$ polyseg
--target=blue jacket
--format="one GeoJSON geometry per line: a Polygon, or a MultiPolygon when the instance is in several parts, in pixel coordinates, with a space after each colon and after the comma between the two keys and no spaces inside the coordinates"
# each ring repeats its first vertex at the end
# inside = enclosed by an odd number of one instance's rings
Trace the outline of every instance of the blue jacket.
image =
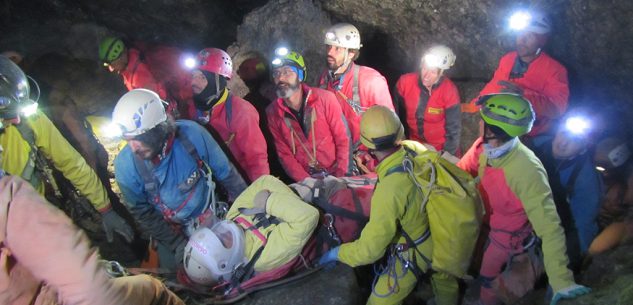
{"type": "MultiPolygon", "coordinates": [[[[158,180],[160,197],[163,203],[170,209],[176,212],[173,220],[180,223],[184,223],[200,214],[206,203],[208,191],[207,180],[203,177],[188,188],[184,187],[186,181],[194,176],[199,170],[196,161],[185,148],[176,136],[171,151],[154,168],[153,173],[158,180]]],[[[232,198],[236,198],[246,187],[245,182],[227,158],[218,144],[203,127],[192,121],[181,120],[176,122],[178,132],[182,133],[195,147],[201,159],[208,164],[212,171],[214,178],[222,184],[232,198]]],[[[145,189],[145,183],[137,168],[134,160],[135,155],[127,144],[119,154],[114,161],[116,179],[127,204],[131,210],[137,209],[143,206],[151,206],[160,212],[158,205],[153,204],[153,195],[148,193],[145,189]]],[[[148,160],[143,162],[150,164],[148,160]]]]}
{"type": "Polygon", "coordinates": [[[598,232],[597,218],[603,193],[603,185],[601,176],[595,169],[591,152],[588,151],[570,160],[558,160],[553,157],[552,152],[553,135],[544,135],[533,138],[534,150],[545,166],[561,221],[566,233],[567,239],[568,254],[573,262],[575,256],[586,253],[591,243],[598,232]]]}

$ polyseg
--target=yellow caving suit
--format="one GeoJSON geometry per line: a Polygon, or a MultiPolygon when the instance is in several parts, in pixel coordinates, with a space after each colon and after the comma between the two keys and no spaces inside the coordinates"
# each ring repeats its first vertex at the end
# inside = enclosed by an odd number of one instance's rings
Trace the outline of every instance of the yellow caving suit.
{"type": "MultiPolygon", "coordinates": [[[[255,196],[259,191],[266,190],[271,192],[266,205],[266,214],[277,217],[280,223],[276,225],[271,225],[266,228],[258,229],[264,236],[268,236],[267,243],[260,256],[254,266],[255,272],[265,272],[281,266],[289,262],[300,254],[304,246],[312,234],[319,220],[319,213],[317,209],[301,200],[290,188],[278,179],[269,175],[263,175],[252,184],[237,198],[228,212],[226,218],[233,220],[237,217],[242,217],[251,223],[255,224],[254,216],[248,216],[240,213],[239,208],[249,209],[254,207],[253,203],[255,196]]],[[[250,261],[262,244],[261,240],[250,231],[245,230],[245,256],[250,261]]]]}
{"type": "MultiPolygon", "coordinates": [[[[53,164],[75,187],[81,194],[87,198],[98,211],[103,212],[110,209],[110,205],[106,191],[94,171],[83,158],[68,142],[45,114],[39,111],[27,118],[22,118],[21,124],[28,124],[34,133],[35,144],[39,149],[53,164]]],[[[30,159],[29,154],[32,148],[14,125],[8,125],[0,134],[0,144],[4,150],[1,154],[1,166],[5,171],[14,175],[21,175],[30,159]]],[[[38,185],[34,186],[40,194],[44,194],[44,181],[38,185]]]]}
{"type": "MultiPolygon", "coordinates": [[[[420,204],[423,200],[423,196],[406,172],[397,172],[386,175],[389,169],[401,165],[406,151],[402,148],[381,161],[376,169],[378,180],[371,202],[370,218],[358,240],[341,245],[338,255],[338,260],[353,267],[374,263],[385,255],[386,250],[394,243],[405,244],[406,240],[398,230],[398,223],[413,240],[420,238],[429,228],[429,223],[426,211],[421,211],[420,204]]],[[[388,293],[390,285],[394,285],[394,279],[387,274],[381,275],[369,299],[367,304],[401,304],[404,298],[415,288],[417,280],[413,272],[407,269],[403,272],[401,261],[396,259],[395,269],[398,277],[398,286],[393,293],[387,296],[380,296],[388,293]]],[[[431,280],[437,305],[453,305],[458,303],[458,282],[453,276],[440,272],[432,273],[431,280]]],[[[416,247],[426,258],[431,258],[433,246],[433,232],[431,237],[416,247]]],[[[421,270],[427,272],[429,267],[422,257],[412,248],[402,254],[410,258],[415,254],[417,264],[421,270]]],[[[422,144],[413,148],[417,151],[424,149],[422,144]]]]}

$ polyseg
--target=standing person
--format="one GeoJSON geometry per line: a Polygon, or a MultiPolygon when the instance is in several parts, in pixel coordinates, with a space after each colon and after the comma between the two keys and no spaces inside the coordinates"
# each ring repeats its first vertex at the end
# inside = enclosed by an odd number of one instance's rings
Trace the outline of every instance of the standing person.
{"type": "Polygon", "coordinates": [[[275,141],[275,146],[281,162],[287,174],[296,182],[311,176],[321,176],[325,175],[344,176],[348,173],[349,151],[349,140],[345,126],[343,114],[335,96],[326,90],[310,87],[304,83],[306,76],[306,69],[303,57],[295,52],[289,52],[286,48],[281,48],[276,51],[277,56],[272,63],[273,67],[272,75],[278,97],[267,109],[269,127],[275,141]]]}
{"type": "Polygon", "coordinates": [[[533,152],[520,142],[518,137],[528,133],[534,123],[534,113],[529,101],[518,95],[505,93],[483,96],[480,100],[482,118],[484,122],[484,135],[478,139],[457,164],[461,168],[480,179],[480,189],[485,206],[490,230],[479,275],[482,281],[480,300],[483,305],[499,304],[499,300],[491,286],[492,281],[501,274],[503,266],[510,261],[511,257],[527,250],[524,245],[533,245],[537,242],[531,242],[535,235],[542,240],[542,248],[545,270],[554,293],[551,305],[563,298],[571,298],[588,293],[590,289],[574,282],[573,274],[567,267],[569,263],[566,251],[564,234],[547,179],[546,171],[533,152]]]}
{"type": "Polygon", "coordinates": [[[30,90],[26,76],[18,66],[6,57],[0,55],[0,144],[6,150],[0,153],[1,161],[0,166],[8,172],[18,174],[27,181],[42,194],[48,191],[60,197],[60,190],[55,187],[55,179],[51,173],[52,167],[61,172],[66,179],[70,181],[76,190],[90,202],[101,214],[103,227],[109,242],[113,241],[114,233],[118,233],[128,242],[132,241],[134,233],[132,229],[112,208],[106,190],[94,171],[61,134],[46,115],[36,108],[38,104],[29,99],[30,90]],[[51,186],[48,190],[46,181],[51,186]]]}
{"type": "Polygon", "coordinates": [[[451,80],[445,76],[444,72],[454,64],[456,57],[451,49],[443,45],[437,45],[428,49],[422,58],[419,71],[406,74],[401,76],[396,85],[395,103],[399,105],[404,113],[400,113],[401,118],[406,122],[408,139],[430,144],[438,150],[444,150],[454,155],[458,152],[461,130],[461,122],[460,99],[457,88],[451,80]]]}
{"type": "MultiPolygon", "coordinates": [[[[359,239],[328,251],[318,262],[322,265],[336,260],[353,267],[374,263],[386,254],[391,244],[405,250],[387,253],[388,259],[396,261],[392,271],[381,274],[366,304],[401,304],[405,297],[415,288],[417,281],[413,268],[425,273],[431,268],[427,258],[431,256],[433,245],[427,211],[418,207],[424,196],[415,183],[411,180],[408,172],[397,172],[391,173],[391,169],[402,164],[406,153],[405,148],[400,143],[404,138],[404,129],[397,116],[391,109],[383,106],[374,106],[366,111],[363,115],[360,126],[362,144],[370,149],[370,153],[379,163],[376,169],[378,180],[371,201],[371,208],[369,221],[361,232],[359,239]],[[415,246],[409,246],[408,240],[414,240],[415,246]],[[411,268],[404,266],[405,258],[407,263],[411,268]]],[[[456,278],[446,273],[440,271],[432,273],[431,279],[436,305],[458,304],[458,284],[456,278]]],[[[424,150],[421,145],[414,150],[424,150]]]]}
{"type": "MultiPolygon", "coordinates": [[[[542,50],[546,45],[551,29],[551,22],[543,13],[535,10],[530,12],[522,11],[515,13],[510,20],[510,28],[516,31],[516,50],[508,53],[501,58],[493,77],[481,91],[479,97],[489,94],[505,92],[518,94],[523,96],[531,103],[536,115],[534,126],[528,135],[533,136],[550,132],[551,125],[566,112],[568,104],[569,92],[567,71],[565,67],[542,50]]],[[[471,112],[477,111],[477,107],[469,107],[471,112]]],[[[470,102],[473,106],[476,99],[470,102]]]]}
{"type": "Polygon", "coordinates": [[[90,243],[85,234],[77,228],[65,214],[46,201],[25,181],[15,176],[0,177],[0,263],[0,304],[9,305],[52,304],[101,305],[149,304],[156,305],[184,305],[183,301],[165,287],[159,280],[146,275],[141,275],[111,279],[99,261],[99,255],[95,249],[90,247],[90,243]]]}
{"type": "Polygon", "coordinates": [[[196,114],[191,92],[191,75],[182,65],[182,51],[174,47],[162,46],[149,46],[143,43],[127,44],[119,37],[108,36],[102,40],[99,46],[99,58],[109,71],[122,76],[124,84],[128,90],[143,88],[156,92],[164,100],[168,102],[168,113],[177,119],[194,119],[196,114]]]}
{"type": "Polygon", "coordinates": [[[360,33],[356,27],[347,23],[340,23],[332,26],[327,30],[324,39],[327,56],[326,60],[327,68],[319,78],[319,87],[334,92],[348,123],[354,145],[358,145],[360,132],[359,127],[361,116],[369,107],[376,105],[382,105],[394,110],[392,100],[386,80],[379,72],[369,67],[358,65],[354,62],[360,55],[361,41],[360,33]]]}
{"type": "Polygon", "coordinates": [[[195,104],[198,111],[197,120],[203,125],[207,125],[217,133],[227,147],[236,162],[235,166],[239,168],[246,174],[249,181],[254,181],[261,176],[270,173],[268,161],[266,141],[259,127],[259,116],[255,108],[247,101],[231,93],[227,87],[227,83],[233,72],[232,61],[230,57],[225,51],[214,48],[209,48],[199,51],[197,58],[198,64],[192,72],[192,82],[191,86],[193,91],[195,104]]]}
{"type": "Polygon", "coordinates": [[[567,254],[570,259],[572,270],[578,271],[581,263],[598,231],[597,219],[600,209],[604,189],[600,174],[595,168],[593,157],[594,140],[598,135],[598,128],[595,116],[590,116],[587,112],[577,109],[569,112],[559,126],[555,136],[545,135],[538,136],[533,138],[534,152],[541,161],[546,169],[554,200],[566,237],[567,254]]]}
{"type": "Polygon", "coordinates": [[[112,122],[121,126],[123,138],[127,139],[127,144],[117,156],[114,162],[116,180],[131,213],[139,223],[141,230],[153,237],[172,252],[170,258],[175,254],[177,264],[182,258],[182,254],[187,238],[203,218],[219,212],[214,179],[226,189],[231,199],[235,198],[247,187],[243,179],[208,132],[197,123],[185,120],[172,121],[168,119],[160,97],[154,92],[144,89],[135,89],[123,95],[114,108],[112,122]]]}

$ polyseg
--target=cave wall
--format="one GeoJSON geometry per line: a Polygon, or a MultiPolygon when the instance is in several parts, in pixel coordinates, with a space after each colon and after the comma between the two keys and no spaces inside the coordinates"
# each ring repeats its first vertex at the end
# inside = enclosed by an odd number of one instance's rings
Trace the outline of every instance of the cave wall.
{"type": "MultiPolygon", "coordinates": [[[[3,34],[0,38],[0,50],[19,50],[33,60],[45,53],[54,52],[96,63],[93,69],[98,72],[96,50],[99,40],[107,34],[120,34],[130,39],[174,45],[192,53],[204,47],[227,48],[238,66],[246,52],[256,50],[268,56],[279,44],[286,44],[302,52],[308,64],[308,82],[313,84],[324,66],[323,34],[330,24],[341,21],[353,23],[360,29],[364,46],[358,62],[374,67],[383,73],[392,86],[400,75],[416,67],[423,49],[434,43],[444,43],[453,48],[459,58],[449,74],[458,84],[464,101],[469,100],[492,74],[500,56],[513,48],[513,35],[506,30],[507,17],[518,7],[538,7],[548,12],[552,18],[554,29],[546,50],[568,68],[572,92],[571,103],[590,103],[632,118],[633,88],[627,84],[633,75],[633,53],[628,49],[633,43],[633,0],[581,0],[523,1],[495,0],[425,0],[360,1],[348,0],[219,0],[215,1],[193,0],[96,1],[80,0],[29,1],[5,0],[0,7],[3,34]]],[[[243,86],[237,78],[231,85],[239,95],[246,93],[243,86]]],[[[625,120],[613,120],[628,129],[625,120]]],[[[113,85],[117,95],[121,89],[113,85]]]]}

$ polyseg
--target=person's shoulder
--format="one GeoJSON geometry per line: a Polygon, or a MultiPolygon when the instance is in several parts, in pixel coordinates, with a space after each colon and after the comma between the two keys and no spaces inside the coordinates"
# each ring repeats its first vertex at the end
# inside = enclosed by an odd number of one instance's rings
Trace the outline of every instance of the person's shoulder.
{"type": "Polygon", "coordinates": [[[539,57],[543,67],[547,67],[551,70],[566,70],[566,68],[558,61],[546,53],[542,53],[540,57],[539,57]]]}
{"type": "Polygon", "coordinates": [[[311,96],[316,100],[320,102],[326,102],[330,100],[335,100],[336,102],[336,95],[332,92],[328,90],[315,87],[309,87],[311,96]]]}
{"type": "Polygon", "coordinates": [[[377,80],[386,81],[385,77],[378,71],[377,70],[373,68],[368,66],[358,65],[359,69],[359,79],[362,83],[364,80],[364,82],[372,80],[377,80]]]}
{"type": "Polygon", "coordinates": [[[118,171],[126,171],[133,167],[132,164],[134,156],[133,153],[130,148],[129,145],[126,144],[117,155],[113,161],[115,170],[118,171]]]}
{"type": "Polygon", "coordinates": [[[411,73],[407,73],[400,76],[397,82],[399,84],[404,84],[413,83],[417,84],[418,80],[418,73],[414,72],[409,72],[411,73]]]}

